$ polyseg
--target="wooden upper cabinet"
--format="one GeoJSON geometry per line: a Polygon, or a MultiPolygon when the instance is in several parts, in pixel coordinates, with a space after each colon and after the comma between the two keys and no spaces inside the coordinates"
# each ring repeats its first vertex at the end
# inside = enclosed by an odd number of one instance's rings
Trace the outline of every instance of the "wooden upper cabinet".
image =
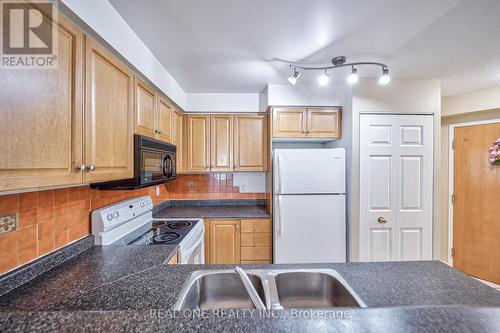
{"type": "Polygon", "coordinates": [[[211,141],[211,152],[210,156],[211,158],[210,167],[211,171],[233,171],[233,115],[211,115],[211,141]]]}
{"type": "Polygon", "coordinates": [[[331,139],[340,138],[341,134],[341,109],[336,107],[300,108],[285,108],[273,108],[273,138],[322,138],[331,139]]]}
{"type": "Polygon", "coordinates": [[[267,115],[245,115],[242,114],[234,116],[234,171],[267,171],[267,146],[268,142],[267,137],[267,115]]]}
{"type": "MultiPolygon", "coordinates": [[[[86,165],[96,169],[85,173],[85,181],[90,182],[129,178],[133,177],[133,138],[134,116],[133,108],[134,78],[133,73],[116,59],[101,46],[87,38],[86,43],[86,114],[85,155],[86,165]]],[[[144,93],[144,99],[148,95],[144,93]]],[[[147,124],[146,120],[142,123],[147,124]]]]}
{"type": "Polygon", "coordinates": [[[210,168],[210,115],[197,115],[191,114],[187,116],[187,125],[186,123],[187,131],[187,172],[209,172],[210,168]]]}
{"type": "Polygon", "coordinates": [[[172,121],[171,119],[172,126],[171,135],[171,143],[175,145],[177,150],[176,153],[176,159],[177,173],[185,172],[184,153],[184,142],[183,135],[184,131],[183,126],[183,118],[182,114],[179,110],[175,109],[171,112],[172,121]]]}
{"type": "Polygon", "coordinates": [[[210,256],[209,261],[210,264],[240,264],[240,239],[241,235],[240,230],[240,220],[210,220],[209,224],[210,226],[209,235],[210,239],[208,252],[210,256]]]}
{"type": "Polygon", "coordinates": [[[59,21],[56,27],[58,35],[58,68],[53,70],[42,69],[18,70],[0,69],[0,152],[0,191],[81,183],[83,179],[79,168],[83,163],[82,145],[83,99],[83,34],[60,14],[59,21]]]}
{"type": "Polygon", "coordinates": [[[158,101],[158,108],[156,114],[156,118],[155,122],[156,126],[156,138],[163,141],[167,142],[171,142],[171,116],[172,112],[171,109],[171,105],[167,99],[159,96],[158,101]]]}
{"type": "Polygon", "coordinates": [[[139,79],[136,78],[135,102],[136,106],[135,115],[136,133],[147,136],[152,137],[156,134],[155,119],[156,115],[157,101],[156,94],[155,90],[139,79]]]}
{"type": "Polygon", "coordinates": [[[295,137],[299,138],[303,137],[307,137],[307,109],[303,108],[273,108],[273,137],[295,137]]]}
{"type": "Polygon", "coordinates": [[[308,137],[316,137],[339,138],[341,133],[340,132],[340,128],[341,114],[340,109],[336,108],[313,108],[308,110],[308,125],[307,127],[308,137]]]}

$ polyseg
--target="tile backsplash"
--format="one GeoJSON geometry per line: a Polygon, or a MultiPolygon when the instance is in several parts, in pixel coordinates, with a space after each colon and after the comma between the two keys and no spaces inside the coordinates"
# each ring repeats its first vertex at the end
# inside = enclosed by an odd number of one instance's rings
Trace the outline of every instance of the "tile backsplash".
{"type": "Polygon", "coordinates": [[[240,193],[239,186],[233,186],[233,173],[221,174],[185,175],[178,175],[177,179],[160,185],[160,195],[156,197],[155,186],[137,190],[101,191],[85,186],[0,196],[0,216],[17,213],[18,219],[18,225],[16,230],[0,235],[0,274],[8,271],[64,246],[71,242],[91,234],[90,217],[90,211],[126,199],[143,195],[151,195],[155,204],[168,200],[183,199],[262,199],[266,198],[266,193],[240,193]]]}

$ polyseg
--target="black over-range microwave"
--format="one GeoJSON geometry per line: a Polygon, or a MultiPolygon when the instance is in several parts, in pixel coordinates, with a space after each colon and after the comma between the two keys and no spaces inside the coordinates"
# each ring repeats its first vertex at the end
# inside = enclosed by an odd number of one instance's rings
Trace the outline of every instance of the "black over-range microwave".
{"type": "Polygon", "coordinates": [[[91,184],[91,187],[102,189],[136,189],[162,183],[176,178],[176,146],[174,145],[140,135],[134,135],[134,178],[91,184]]]}

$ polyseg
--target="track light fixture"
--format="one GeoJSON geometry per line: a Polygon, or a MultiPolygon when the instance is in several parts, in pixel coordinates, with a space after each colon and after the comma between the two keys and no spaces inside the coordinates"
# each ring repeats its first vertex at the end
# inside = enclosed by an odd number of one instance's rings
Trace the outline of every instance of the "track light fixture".
{"type": "Polygon", "coordinates": [[[298,69],[294,68],[294,72],[288,79],[289,82],[293,85],[295,85],[297,81],[300,76],[300,73],[296,70],[298,69]]]}
{"type": "Polygon", "coordinates": [[[320,70],[325,72],[318,78],[318,83],[321,85],[327,85],[329,81],[329,75],[327,71],[331,69],[335,69],[349,66],[352,68],[351,73],[346,80],[350,84],[355,84],[359,79],[357,69],[355,66],[361,66],[365,65],[380,66],[382,69],[382,75],[379,79],[379,84],[385,85],[390,82],[389,69],[387,65],[382,63],[374,62],[362,62],[346,63],[347,58],[343,56],[339,56],[332,59],[332,65],[322,66],[311,66],[303,65],[296,63],[288,62],[290,67],[293,68],[293,73],[288,79],[289,82],[294,85],[296,84],[300,74],[297,70],[320,70]]]}

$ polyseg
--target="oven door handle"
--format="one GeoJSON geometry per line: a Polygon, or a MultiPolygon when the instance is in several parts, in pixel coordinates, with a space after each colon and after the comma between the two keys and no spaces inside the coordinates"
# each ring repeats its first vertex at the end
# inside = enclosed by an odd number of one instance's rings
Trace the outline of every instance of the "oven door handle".
{"type": "Polygon", "coordinates": [[[192,247],[185,251],[182,251],[182,257],[189,257],[194,251],[201,243],[204,239],[204,235],[203,233],[199,236],[201,236],[192,247]]]}

